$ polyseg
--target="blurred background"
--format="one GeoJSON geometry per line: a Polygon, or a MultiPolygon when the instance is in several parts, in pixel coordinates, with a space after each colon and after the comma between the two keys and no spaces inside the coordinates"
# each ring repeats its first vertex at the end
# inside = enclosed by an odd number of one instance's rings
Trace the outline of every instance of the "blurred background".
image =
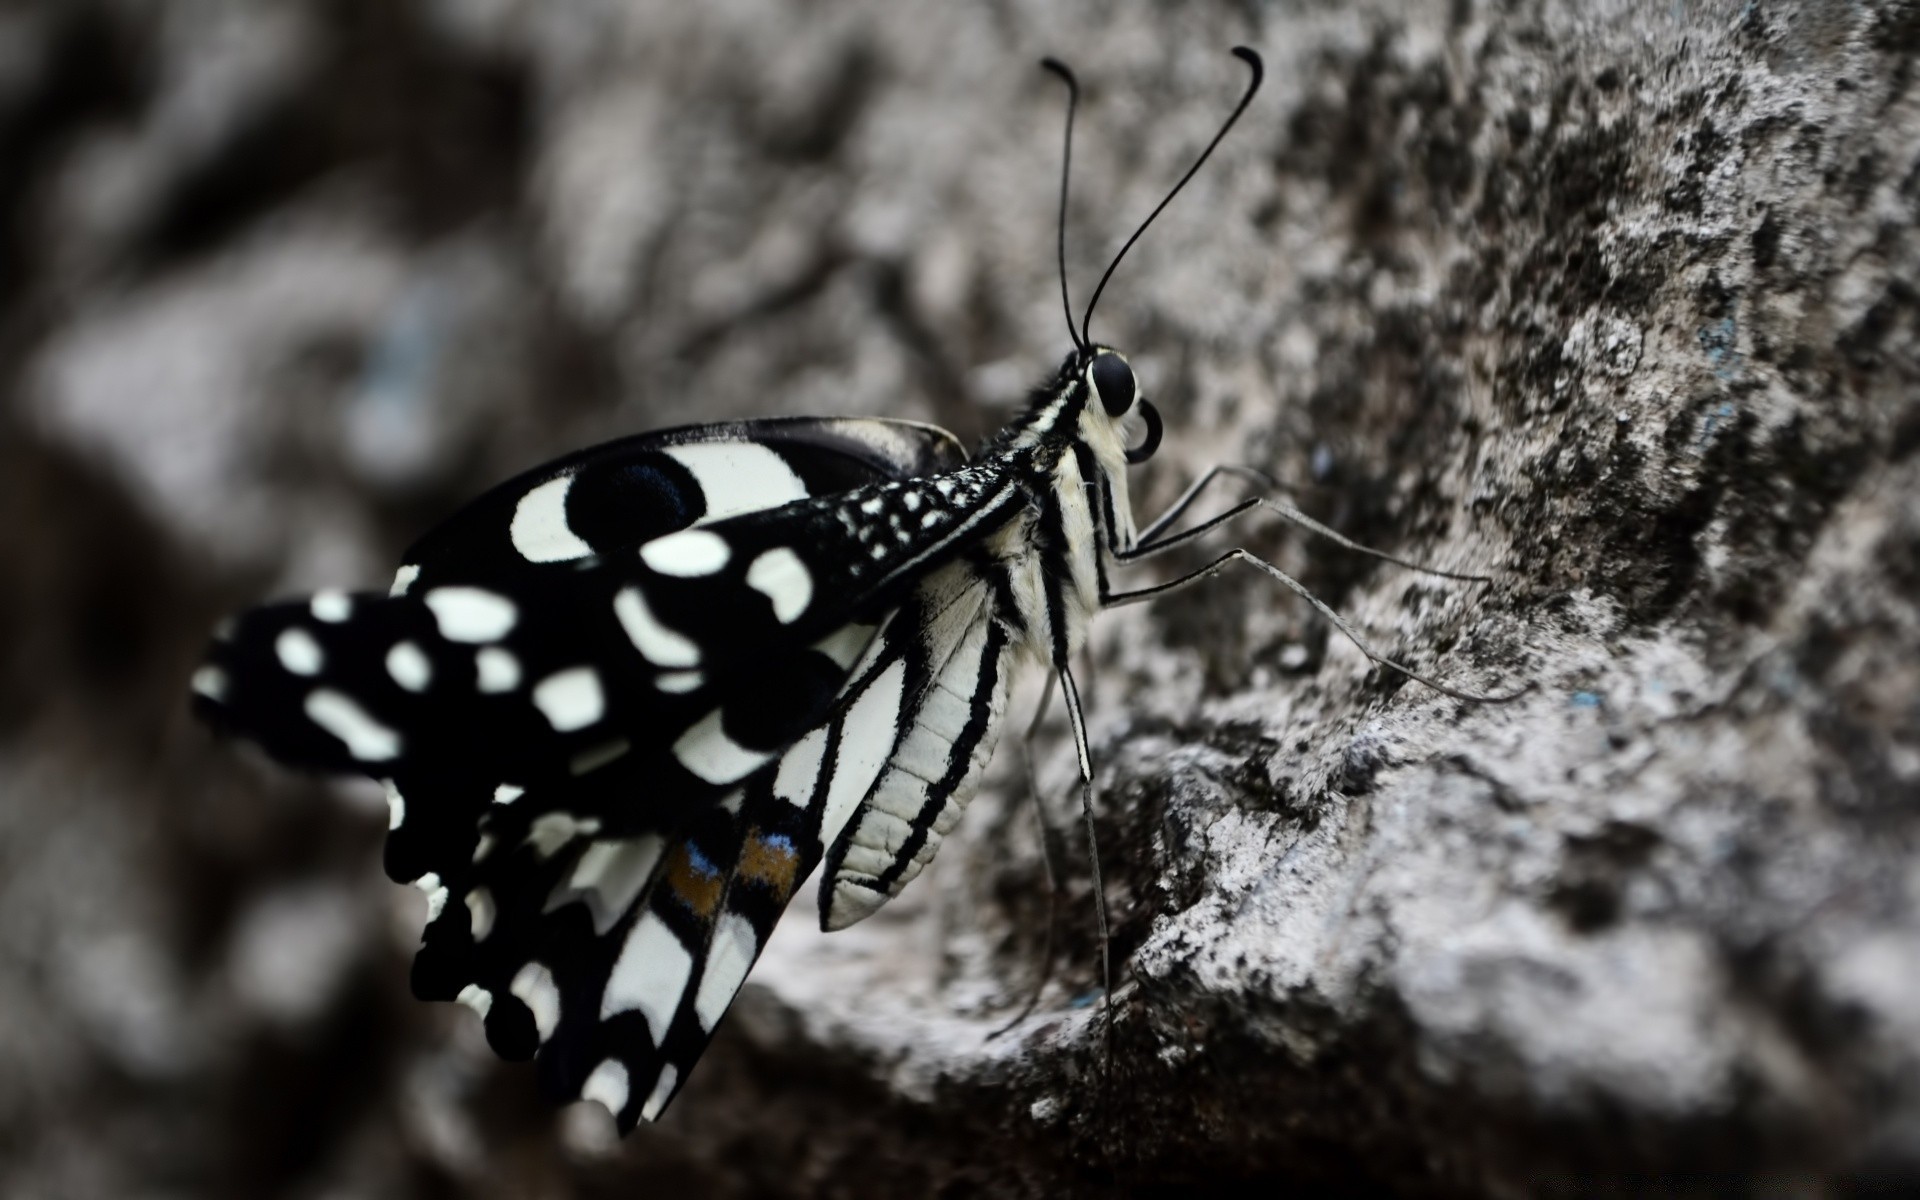
{"type": "MultiPolygon", "coordinates": [[[[1481,2],[799,4],[768,0],[3,0],[0,43],[0,1195],[12,1197],[753,1195],[1143,1191],[1227,1176],[1471,1195],[1697,1178],[1816,1194],[1920,1179],[1920,667],[1919,335],[1920,21],[1911,5],[1481,2]],[[655,426],[773,414],[876,414],[940,422],[971,442],[1005,418],[1064,351],[1052,241],[1063,95],[1035,60],[1067,57],[1084,81],[1068,257],[1077,297],[1228,111],[1245,76],[1229,45],[1263,49],[1271,81],[1243,126],[1115,277],[1096,328],[1129,353],[1168,422],[1168,448],[1135,478],[1145,513],[1214,461],[1247,461],[1294,484],[1300,505],[1358,540],[1501,582],[1483,592],[1382,570],[1266,527],[1247,536],[1395,654],[1465,687],[1535,689],[1499,711],[1455,704],[1371,670],[1299,605],[1250,577],[1113,619],[1092,648],[1102,825],[1126,994],[1110,1078],[1088,1003],[1098,982],[1085,859],[1070,841],[1057,924],[1010,753],[937,868],[883,917],[829,940],[812,933],[809,890],[667,1121],[619,1143],[599,1108],[541,1109],[526,1068],[495,1063],[471,1014],[406,994],[424,901],[378,870],[386,811],[376,789],[290,777],[188,722],[185,683],[209,628],[226,611],[317,586],[384,587],[404,545],[488,484],[567,449],[655,426]],[[1018,1010],[1051,945],[1054,982],[1015,1035],[986,1037],[1018,1010]]],[[[1066,831],[1077,813],[1056,731],[1040,744],[1046,811],[1066,831]]]]}

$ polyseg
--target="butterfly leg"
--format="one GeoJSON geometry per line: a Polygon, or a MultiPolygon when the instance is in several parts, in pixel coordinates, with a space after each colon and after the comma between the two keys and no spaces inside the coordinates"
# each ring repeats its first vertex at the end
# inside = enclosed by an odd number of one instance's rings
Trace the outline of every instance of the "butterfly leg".
{"type": "Polygon", "coordinates": [[[1063,658],[1055,662],[1054,668],[1062,687],[1063,698],[1073,736],[1080,779],[1083,818],[1086,827],[1102,969],[1102,1005],[1105,1018],[1107,1049],[1106,1064],[1110,1074],[1112,1055],[1112,985],[1110,929],[1099,857],[1094,808],[1092,761],[1080,698],[1069,664],[1063,658]]]}
{"type": "Polygon", "coordinates": [[[1042,863],[1047,885],[1047,913],[1040,975],[1019,1012],[989,1035],[989,1040],[996,1038],[1019,1025],[1034,1011],[1051,977],[1057,912],[1059,874],[1055,865],[1054,832],[1047,819],[1038,784],[1034,760],[1033,745],[1049,708],[1056,679],[1049,674],[1039,704],[1021,739],[1022,758],[1028,798],[1034,812],[1039,834],[1042,863]]]}
{"type": "MultiPolygon", "coordinates": [[[[1102,608],[1112,608],[1141,602],[1176,592],[1217,574],[1229,564],[1243,562],[1271,576],[1310,604],[1371,661],[1390,668],[1444,695],[1471,702],[1504,702],[1517,698],[1530,690],[1531,685],[1505,695],[1478,693],[1451,688],[1377,652],[1347,621],[1295,579],[1272,564],[1243,549],[1237,548],[1220,556],[1205,566],[1170,581],[1142,588],[1118,592],[1103,589],[1102,608]]],[[[1070,715],[1074,715],[1074,697],[1069,679],[1067,688],[1070,715]]]]}
{"type": "Polygon", "coordinates": [[[1217,479],[1228,476],[1244,479],[1270,491],[1281,490],[1281,484],[1275,478],[1254,468],[1235,464],[1215,464],[1191,484],[1176,501],[1138,533],[1137,544],[1153,543],[1168,527],[1182,516],[1197,498],[1217,479]]]}
{"type": "Polygon", "coordinates": [[[1202,476],[1165,512],[1146,526],[1131,547],[1111,547],[1112,558],[1121,564],[1139,561],[1190,543],[1247,513],[1264,510],[1342,547],[1422,573],[1469,582],[1492,583],[1490,577],[1442,570],[1406,559],[1357,543],[1289,504],[1265,497],[1248,497],[1222,513],[1178,533],[1166,534],[1166,530],[1213,480],[1227,474],[1254,481],[1275,489],[1280,485],[1274,479],[1249,467],[1219,464],[1202,476]]]}

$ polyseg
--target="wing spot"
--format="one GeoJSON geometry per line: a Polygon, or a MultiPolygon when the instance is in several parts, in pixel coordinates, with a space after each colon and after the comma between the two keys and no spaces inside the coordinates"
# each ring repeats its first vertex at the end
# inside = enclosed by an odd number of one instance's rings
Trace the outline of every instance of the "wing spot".
{"type": "Polygon", "coordinates": [[[224,701],[230,681],[226,672],[219,666],[208,664],[202,666],[195,671],[191,680],[192,691],[216,702],[224,701]]]}
{"type": "Polygon", "coordinates": [[[525,788],[509,783],[501,783],[496,788],[493,795],[493,803],[503,805],[510,804],[525,792],[525,788]]]}
{"type": "Polygon", "coordinates": [[[404,640],[395,644],[388,652],[385,659],[386,670],[396,684],[408,691],[417,693],[426,690],[432,678],[432,665],[428,657],[417,644],[411,641],[404,640]]]}
{"type": "Polygon", "coordinates": [[[550,969],[538,962],[529,962],[519,970],[509,985],[510,992],[524,1002],[530,1010],[541,1044],[549,1040],[560,1022],[561,998],[550,969]]]}
{"type": "Polygon", "coordinates": [[[542,815],[532,822],[524,844],[531,846],[540,860],[548,859],[563,846],[578,836],[596,834],[602,826],[598,817],[577,817],[567,812],[551,812],[542,815]]]}
{"type": "Polygon", "coordinates": [[[687,668],[699,666],[701,658],[697,643],[662,624],[653,614],[639,588],[628,585],[616,595],[613,606],[615,614],[630,640],[643,657],[657,666],[687,668]]]}
{"type": "Polygon", "coordinates": [[[470,914],[471,937],[476,943],[484,940],[492,930],[497,910],[490,890],[484,887],[477,887],[466,895],[465,902],[470,914]]]}
{"type": "Polygon", "coordinates": [[[521,668],[518,660],[511,652],[496,646],[488,646],[476,653],[475,662],[477,687],[482,693],[497,694],[511,692],[519,686],[521,679],[521,668]]]}
{"type": "Polygon", "coordinates": [[[664,448],[661,452],[687,469],[701,489],[705,510],[698,523],[703,524],[745,512],[769,509],[807,497],[806,486],[785,459],[771,449],[748,442],[732,441],[678,445],[664,448]]]}
{"type": "Polygon", "coordinates": [[[547,481],[531,489],[518,500],[508,533],[514,547],[528,562],[545,563],[568,561],[592,555],[595,550],[569,527],[566,517],[566,499],[574,478],[571,472],[547,481]]]}
{"type": "Polygon", "coordinates": [[[665,874],[665,882],[672,893],[696,915],[704,919],[710,916],[718,906],[724,889],[725,879],[711,862],[688,842],[682,842],[674,849],[665,874]]]}
{"type": "Polygon", "coordinates": [[[470,1008],[484,1020],[490,1011],[494,998],[490,991],[476,984],[469,984],[462,988],[455,998],[457,1002],[470,1008]]]}
{"type": "Polygon", "coordinates": [[[417,564],[405,564],[398,569],[390,587],[389,596],[395,597],[405,595],[411,586],[419,577],[421,569],[417,564]]]}
{"type": "Polygon", "coordinates": [[[304,676],[318,675],[324,664],[324,654],[318,642],[303,628],[289,627],[279,634],[275,642],[275,653],[283,668],[293,674],[304,676]]]}
{"type": "Polygon", "coordinates": [[[722,727],[723,713],[717,707],[691,727],[673,744],[674,757],[690,772],[709,783],[730,784],[746,777],[773,757],[771,753],[750,750],[740,745],[725,733],[722,727]]]}
{"type": "Polygon", "coordinates": [[[794,551],[786,547],[777,547],[760,554],[747,569],[746,580],[751,587],[767,596],[772,604],[775,616],[782,624],[790,624],[806,611],[813,594],[813,580],[807,567],[794,551]]]}
{"type": "Polygon", "coordinates": [[[812,731],[799,740],[782,757],[773,785],[774,794],[802,811],[809,807],[823,760],[827,738],[827,729],[823,727],[812,731]]]}
{"type": "Polygon", "coordinates": [[[724,568],[730,559],[731,551],[725,540],[719,535],[703,529],[687,529],[649,541],[641,547],[639,553],[646,565],[659,574],[678,577],[699,577],[713,574],[724,568]]]}
{"type": "Polygon", "coordinates": [[[763,885],[783,900],[792,893],[800,859],[791,839],[782,835],[755,834],[744,843],[738,872],[742,878],[763,885]]]}
{"type": "Polygon", "coordinates": [[[543,910],[550,912],[577,900],[585,904],[593,920],[596,935],[604,935],[625,915],[651,877],[664,847],[664,839],[651,834],[628,840],[600,840],[590,843],[580,856],[565,884],[554,889],[543,910]]]}
{"type": "Polygon", "coordinates": [[[612,1115],[617,1118],[626,1106],[629,1095],[629,1078],[626,1066],[620,1060],[609,1058],[602,1061],[589,1075],[582,1088],[581,1099],[599,1102],[612,1115]]]}
{"type": "Polygon", "coordinates": [[[695,1013],[703,1030],[711,1032],[730,1005],[752,966],[758,950],[758,939],[750,922],[740,914],[730,913],[721,918],[717,924],[695,1003],[695,1013]]]}
{"type": "Polygon", "coordinates": [[[654,1088],[642,1108],[641,1118],[649,1122],[655,1121],[671,1098],[678,1081],[678,1068],[669,1062],[663,1065],[654,1088]]]}
{"type": "Polygon", "coordinates": [[[389,807],[389,831],[400,828],[404,822],[406,806],[404,798],[392,779],[381,780],[389,807]]]}
{"type": "Polygon", "coordinates": [[[481,643],[497,641],[511,631],[518,619],[518,609],[509,598],[481,588],[466,586],[451,586],[432,589],[422,598],[436,619],[441,636],[450,641],[469,643],[481,643]]]}
{"type": "Polygon", "coordinates": [[[350,618],[353,607],[353,600],[346,593],[336,589],[327,589],[314,594],[309,603],[309,610],[315,619],[328,623],[342,623],[350,618]]]}
{"type": "Polygon", "coordinates": [[[622,1012],[636,1010],[642,1012],[648,1022],[650,1038],[657,1048],[665,1039],[668,1026],[681,1001],[691,975],[692,955],[656,914],[646,913],[632,927],[610,974],[603,997],[601,1016],[603,1020],[622,1012]]]}
{"type": "Polygon", "coordinates": [[[368,762],[390,760],[399,756],[401,743],[398,733],[376,720],[347,695],[331,689],[319,688],[309,693],[302,705],[306,714],[316,725],[344,742],[353,758],[368,762]]]}
{"type": "Polygon", "coordinates": [[[856,623],[844,626],[815,644],[812,648],[825,655],[844,671],[849,670],[871,642],[877,630],[877,626],[856,623]]]}
{"type": "Polygon", "coordinates": [[[564,733],[586,728],[600,721],[605,713],[605,697],[598,673],[592,666],[578,666],[554,673],[535,685],[532,691],[532,701],[556,731],[564,733]]]}
{"type": "Polygon", "coordinates": [[[654,682],[658,690],[667,693],[679,694],[695,691],[704,684],[704,674],[698,670],[663,672],[656,675],[654,682]]]}

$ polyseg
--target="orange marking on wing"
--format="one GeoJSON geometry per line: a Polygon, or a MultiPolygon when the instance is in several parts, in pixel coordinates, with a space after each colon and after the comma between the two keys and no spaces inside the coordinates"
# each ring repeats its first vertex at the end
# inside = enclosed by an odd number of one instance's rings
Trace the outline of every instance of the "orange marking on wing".
{"type": "Polygon", "coordinates": [[[665,876],[665,881],[674,894],[697,915],[703,918],[710,917],[720,903],[725,879],[703,862],[696,863],[687,844],[683,843],[674,848],[665,876]]]}
{"type": "Polygon", "coordinates": [[[740,876],[765,887],[783,899],[790,895],[797,882],[799,856],[789,839],[780,835],[766,835],[756,830],[743,844],[739,867],[740,876]]]}

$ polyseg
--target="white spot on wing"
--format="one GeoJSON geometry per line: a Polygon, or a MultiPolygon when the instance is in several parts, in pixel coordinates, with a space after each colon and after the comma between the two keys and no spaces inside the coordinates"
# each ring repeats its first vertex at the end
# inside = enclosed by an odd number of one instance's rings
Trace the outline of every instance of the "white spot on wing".
{"type": "Polygon", "coordinates": [[[467,984],[455,997],[457,1002],[469,1007],[484,1019],[490,1010],[493,1001],[492,992],[475,984],[467,984]]]}
{"type": "Polygon", "coordinates": [[[771,508],[807,497],[805,485],[781,456],[764,446],[741,442],[715,442],[666,447],[663,452],[686,468],[695,478],[705,499],[705,512],[698,523],[706,523],[741,513],[771,508]]]}
{"type": "Polygon", "coordinates": [[[698,577],[712,574],[722,569],[730,559],[730,549],[724,539],[718,535],[702,529],[686,529],[649,541],[640,547],[640,556],[647,566],[660,574],[679,577],[698,577]]]}
{"type": "Polygon", "coordinates": [[[517,503],[509,530],[511,540],[516,550],[530,562],[542,563],[568,561],[592,555],[594,551],[591,545],[579,537],[567,524],[565,502],[574,477],[569,473],[543,483],[526,492],[517,503]]]}
{"type": "Polygon", "coordinates": [[[731,1003],[752,965],[759,942],[750,923],[741,915],[730,913],[721,918],[717,924],[695,1003],[695,1011],[702,1028],[710,1032],[731,1003]]]}
{"type": "Polygon", "coordinates": [[[605,713],[605,698],[597,671],[590,666],[579,666],[559,671],[540,681],[532,690],[532,700],[555,730],[563,733],[585,728],[598,722],[605,713]]]}
{"type": "Polygon", "coordinates": [[[626,1106],[629,1094],[629,1076],[625,1065],[617,1059],[609,1058],[602,1061],[590,1074],[582,1087],[581,1099],[602,1103],[609,1113],[617,1117],[626,1106]]]}
{"type": "Polygon", "coordinates": [[[290,626],[279,634],[275,642],[276,655],[283,668],[296,675],[309,676],[318,674],[324,664],[324,654],[318,642],[305,629],[290,626]]]}
{"type": "Polygon", "coordinates": [[[616,595],[613,606],[616,616],[636,649],[650,662],[661,667],[694,667],[699,665],[701,656],[698,645],[681,634],[661,624],[646,604],[639,587],[627,586],[616,595]]]}
{"type": "Polygon", "coordinates": [[[420,574],[421,568],[414,564],[404,564],[397,570],[389,592],[389,596],[400,596],[405,594],[420,574]]]}
{"type": "Polygon", "coordinates": [[[794,551],[785,547],[776,547],[760,554],[747,569],[746,580],[750,586],[766,595],[771,602],[777,619],[784,624],[792,622],[805,612],[812,598],[813,584],[810,571],[794,551]]]}
{"type": "Polygon", "coordinates": [[[805,809],[809,804],[824,755],[828,734],[827,728],[823,726],[807,734],[785,752],[775,777],[773,789],[775,795],[798,808],[805,809]]]}
{"type": "Polygon", "coordinates": [[[578,818],[567,812],[552,812],[541,815],[531,823],[525,844],[531,845],[540,859],[546,859],[576,836],[593,834],[601,828],[601,821],[595,817],[578,818]]]}
{"type": "Polygon", "coordinates": [[[385,761],[397,757],[400,751],[400,737],[395,731],[376,720],[345,694],[326,688],[319,688],[308,694],[303,705],[306,715],[316,724],[345,743],[350,754],[361,761],[385,761]]]}
{"type": "Polygon", "coordinates": [[[565,884],[554,889],[544,908],[549,912],[577,900],[587,905],[597,934],[603,935],[626,914],[651,877],[666,845],[663,837],[651,834],[632,839],[594,841],[583,851],[565,884]]]}
{"type": "Polygon", "coordinates": [[[453,642],[482,643],[496,641],[509,632],[517,622],[517,608],[509,598],[484,589],[467,586],[450,586],[431,589],[422,598],[436,619],[441,636],[453,642]]]}
{"type": "Polygon", "coordinates": [[[654,1088],[643,1106],[640,1114],[643,1119],[649,1122],[656,1120],[670,1098],[678,1081],[678,1069],[673,1063],[663,1065],[654,1088]]]}
{"type": "Polygon", "coordinates": [[[679,694],[697,690],[704,682],[704,674],[697,670],[664,672],[657,675],[654,682],[657,689],[663,692],[679,694]]]}
{"type": "Polygon", "coordinates": [[[389,830],[400,828],[404,822],[406,805],[403,797],[392,779],[381,780],[389,806],[389,830]]]}
{"type": "Polygon", "coordinates": [[[511,803],[520,796],[524,794],[524,788],[508,783],[502,783],[496,787],[493,796],[493,803],[505,805],[511,803]]]}
{"type": "Polygon", "coordinates": [[[225,671],[216,665],[208,664],[197,669],[191,678],[191,690],[217,702],[224,699],[230,681],[225,671]]]}
{"type": "Polygon", "coordinates": [[[395,644],[386,655],[385,664],[388,673],[400,687],[412,692],[423,692],[431,681],[432,667],[429,659],[417,644],[404,640],[395,644]]]}
{"type": "Polygon", "coordinates": [[[470,914],[471,935],[475,943],[484,940],[490,932],[496,915],[496,907],[490,890],[484,887],[476,887],[465,896],[465,902],[470,914]]]}
{"type": "Polygon", "coordinates": [[[844,669],[850,669],[871,642],[877,630],[876,626],[855,623],[845,626],[819,641],[812,647],[844,669]]]}
{"type": "Polygon", "coordinates": [[[904,684],[905,660],[895,661],[864,690],[843,718],[843,733],[827,795],[820,836],[823,844],[831,845],[860,801],[865,797],[891,753],[896,739],[904,684]]]}
{"type": "Polygon", "coordinates": [[[549,1040],[558,1024],[560,1015],[560,995],[552,974],[546,966],[538,962],[529,962],[518,971],[508,987],[511,993],[522,1000],[531,1011],[540,1041],[544,1043],[549,1040]]]}
{"type": "Polygon", "coordinates": [[[345,593],[336,589],[328,589],[316,593],[311,599],[309,605],[310,612],[316,619],[329,623],[342,623],[350,617],[353,607],[351,598],[345,593]]]}
{"type": "Polygon", "coordinates": [[[771,753],[746,749],[728,736],[722,727],[722,711],[717,707],[687,730],[673,745],[673,753],[685,768],[702,779],[715,784],[729,784],[744,778],[773,757],[771,753]]]}
{"type": "Polygon", "coordinates": [[[662,1041],[691,976],[692,955],[657,915],[649,912],[642,915],[629,932],[606,984],[601,1011],[602,1020],[626,1011],[637,1010],[645,1015],[653,1043],[658,1046],[662,1041]]]}
{"type": "Polygon", "coordinates": [[[509,692],[518,687],[521,679],[521,669],[518,659],[510,652],[498,646],[488,646],[478,651],[475,658],[477,687],[482,693],[495,694],[509,692]]]}

